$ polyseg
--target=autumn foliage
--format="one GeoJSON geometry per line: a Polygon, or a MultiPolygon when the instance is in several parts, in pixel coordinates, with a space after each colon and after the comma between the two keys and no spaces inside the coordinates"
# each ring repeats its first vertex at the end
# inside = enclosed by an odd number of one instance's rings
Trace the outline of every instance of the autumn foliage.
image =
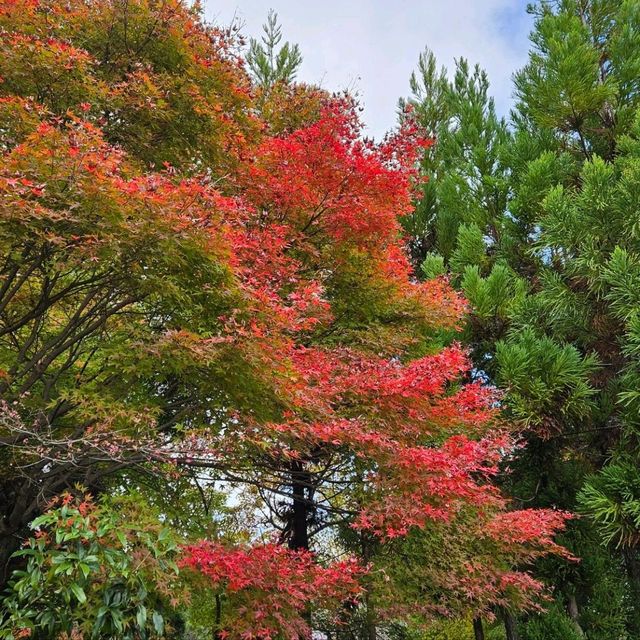
{"type": "Polygon", "coordinates": [[[542,586],[514,567],[548,552],[562,552],[552,538],[563,526],[565,514],[540,511],[511,512],[492,481],[514,445],[497,415],[497,392],[473,380],[468,355],[451,338],[467,307],[444,279],[416,282],[405,252],[399,218],[412,210],[419,152],[428,144],[408,112],[401,127],[379,143],[364,139],[353,101],[311,90],[295,96],[309,101],[307,123],[280,107],[275,128],[252,108],[253,94],[231,34],[203,25],[197,13],[178,1],[92,2],[0,1],[0,110],[2,114],[0,199],[0,388],[16,415],[1,423],[4,536],[21,531],[44,506],[42,501],[78,480],[93,487],[138,464],[174,473],[207,467],[215,478],[286,499],[288,508],[275,507],[280,544],[235,547],[209,540],[186,545],[181,562],[231,602],[220,620],[220,635],[246,638],[295,637],[308,634],[307,608],[356,604],[364,568],[351,560],[321,565],[310,551],[315,530],[344,526],[386,544],[423,528],[460,529],[460,545],[478,536],[495,552],[495,566],[478,550],[483,559],[441,568],[449,589],[470,592],[471,609],[485,613],[511,589],[521,594],[518,606],[529,607],[542,586]]]}
{"type": "Polygon", "coordinates": [[[229,607],[235,615],[230,631],[220,631],[219,636],[224,639],[230,636],[268,640],[275,637],[282,637],[293,640],[310,635],[310,630],[304,614],[310,607],[314,610],[332,609],[338,620],[342,608],[350,602],[356,602],[361,590],[358,580],[364,570],[352,560],[336,562],[327,568],[320,566],[308,550],[293,551],[281,545],[273,544],[258,545],[250,548],[228,548],[221,544],[207,541],[185,547],[181,567],[192,569],[206,578],[206,586],[214,591],[218,598],[224,595],[229,599],[229,607]]]}

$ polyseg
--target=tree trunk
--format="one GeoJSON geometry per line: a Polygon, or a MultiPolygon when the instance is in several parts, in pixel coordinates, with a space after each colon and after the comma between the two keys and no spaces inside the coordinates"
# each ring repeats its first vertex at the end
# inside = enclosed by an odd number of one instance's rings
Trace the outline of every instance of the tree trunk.
{"type": "MultiPolygon", "coordinates": [[[[377,640],[377,625],[375,607],[371,595],[372,587],[371,580],[367,577],[364,582],[364,605],[366,610],[364,640],[377,640]]],[[[375,542],[367,532],[361,532],[361,553],[363,564],[367,565],[372,560],[374,551],[373,546],[375,542]]]]}
{"type": "Polygon", "coordinates": [[[482,620],[479,616],[473,619],[473,624],[474,636],[475,640],[485,640],[485,638],[482,620]]]}
{"type": "Polygon", "coordinates": [[[377,640],[377,626],[375,616],[375,612],[372,606],[370,596],[370,592],[366,590],[365,594],[364,603],[366,608],[365,631],[365,640],[377,640]]]}
{"type": "Polygon", "coordinates": [[[504,621],[506,636],[506,640],[519,640],[519,633],[518,635],[516,620],[510,611],[504,611],[503,619],[504,621]]]}
{"type": "Polygon", "coordinates": [[[224,640],[223,630],[220,628],[222,613],[221,604],[221,598],[219,594],[215,594],[215,599],[216,606],[215,613],[215,618],[213,630],[212,635],[212,640],[224,640]]]}
{"type": "MultiPolygon", "coordinates": [[[[305,462],[297,460],[291,462],[291,474],[292,506],[288,544],[289,548],[293,550],[309,550],[310,543],[308,527],[309,523],[310,503],[307,496],[310,492],[311,475],[305,468],[305,462]]],[[[302,615],[311,629],[311,611],[307,609],[302,615]]],[[[308,637],[300,640],[311,640],[312,632],[308,637]]]]}
{"type": "Polygon", "coordinates": [[[579,623],[579,612],[576,598],[574,594],[570,595],[568,600],[567,611],[570,618],[576,630],[581,636],[585,635],[583,630],[579,623]]]}
{"type": "Polygon", "coordinates": [[[17,535],[17,531],[8,530],[0,525],[0,593],[4,592],[9,578],[13,569],[11,558],[12,554],[20,548],[22,536],[17,535]]]}
{"type": "Polygon", "coordinates": [[[11,478],[0,486],[0,595],[4,592],[7,582],[13,571],[19,563],[11,559],[12,554],[19,549],[24,540],[30,535],[29,523],[42,514],[49,500],[56,495],[69,488],[76,482],[82,482],[94,496],[100,492],[101,488],[99,484],[92,483],[87,471],[84,477],[74,477],[65,468],[58,475],[49,470],[50,479],[46,482],[40,482],[38,476],[29,479],[21,476],[11,478]]]}
{"type": "Polygon", "coordinates": [[[290,534],[288,544],[289,548],[295,550],[309,550],[308,518],[310,507],[309,502],[306,496],[308,487],[310,486],[310,474],[305,469],[303,461],[293,461],[291,464],[292,510],[290,527],[290,534]]]}
{"type": "Polygon", "coordinates": [[[39,506],[36,497],[26,481],[22,479],[18,481],[9,481],[0,488],[0,501],[5,502],[0,511],[0,593],[4,592],[8,580],[15,567],[11,557],[13,553],[19,549],[23,541],[29,534],[28,524],[40,514],[39,506]]]}

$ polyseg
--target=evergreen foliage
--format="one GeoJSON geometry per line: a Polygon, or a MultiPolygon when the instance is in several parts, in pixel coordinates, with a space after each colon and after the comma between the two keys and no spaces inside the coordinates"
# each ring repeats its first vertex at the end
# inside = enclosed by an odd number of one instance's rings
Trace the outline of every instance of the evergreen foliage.
{"type": "MultiPolygon", "coordinates": [[[[619,619],[608,631],[621,634],[620,623],[633,638],[640,637],[637,614],[638,577],[636,551],[640,522],[637,518],[639,470],[640,370],[640,239],[637,220],[640,202],[640,91],[640,4],[635,0],[562,0],[537,3],[529,8],[535,19],[528,62],[514,77],[516,104],[508,123],[497,119],[483,72],[469,73],[466,61],[457,61],[454,81],[449,81],[429,51],[421,56],[409,100],[421,120],[438,142],[423,155],[423,170],[430,178],[416,211],[404,221],[420,274],[429,279],[446,272],[472,303],[465,334],[477,367],[506,392],[502,400],[506,416],[523,427],[526,446],[512,463],[515,473],[508,482],[515,502],[581,510],[586,523],[573,524],[565,542],[578,555],[591,554],[583,570],[571,570],[567,580],[559,579],[560,570],[548,571],[559,605],[570,613],[589,637],[608,637],[591,612],[603,608],[597,599],[606,597],[598,584],[609,576],[631,597],[615,607],[619,619]]],[[[555,637],[543,630],[553,624],[543,617],[522,628],[526,637],[555,637]]]]}
{"type": "Polygon", "coordinates": [[[264,89],[270,88],[278,82],[289,83],[293,81],[302,62],[302,55],[298,45],[285,42],[278,48],[282,39],[282,30],[278,22],[276,11],[270,10],[268,14],[267,21],[263,26],[264,33],[259,41],[252,37],[249,42],[249,50],[246,57],[247,65],[253,80],[258,86],[264,89]]]}

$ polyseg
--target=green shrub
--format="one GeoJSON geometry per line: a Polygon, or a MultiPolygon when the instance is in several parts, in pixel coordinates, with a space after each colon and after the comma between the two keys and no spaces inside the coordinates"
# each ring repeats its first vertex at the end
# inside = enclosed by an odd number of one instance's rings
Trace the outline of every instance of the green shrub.
{"type": "Polygon", "coordinates": [[[585,640],[583,635],[579,633],[571,619],[564,613],[556,609],[551,610],[538,616],[533,617],[524,624],[520,630],[521,640],[585,640]]]}

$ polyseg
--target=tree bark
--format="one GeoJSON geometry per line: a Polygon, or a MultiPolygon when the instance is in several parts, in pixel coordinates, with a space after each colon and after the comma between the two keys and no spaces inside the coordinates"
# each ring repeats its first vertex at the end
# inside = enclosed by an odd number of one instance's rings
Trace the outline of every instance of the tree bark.
{"type": "Polygon", "coordinates": [[[506,636],[506,640],[520,640],[520,638],[517,629],[517,625],[515,617],[511,613],[510,611],[505,611],[503,617],[505,628],[506,636]]]}
{"type": "Polygon", "coordinates": [[[14,568],[11,558],[12,554],[20,548],[21,538],[16,531],[11,531],[1,527],[0,537],[0,593],[4,592],[6,588],[8,580],[14,568]]]}
{"type": "MultiPolygon", "coordinates": [[[[372,587],[371,580],[366,578],[364,582],[364,603],[366,611],[364,636],[365,640],[377,640],[377,625],[375,607],[371,597],[372,587]]],[[[361,553],[363,562],[366,566],[373,559],[373,546],[374,542],[371,538],[369,534],[365,532],[361,532],[361,553]]]]}
{"type": "Polygon", "coordinates": [[[24,476],[17,476],[9,479],[0,485],[0,594],[3,593],[13,570],[22,565],[20,560],[11,559],[12,554],[19,549],[21,545],[30,534],[29,523],[42,514],[49,500],[63,491],[70,488],[77,482],[81,483],[94,495],[100,494],[102,488],[99,483],[93,482],[86,471],[84,477],[80,475],[75,476],[66,468],[62,467],[59,472],[49,471],[50,478],[44,483],[36,473],[31,479],[24,476]]]}
{"type": "Polygon", "coordinates": [[[221,608],[221,599],[219,594],[215,594],[215,599],[216,606],[215,613],[215,621],[212,636],[213,640],[223,640],[223,635],[221,627],[220,629],[222,609],[221,608]]]}
{"type": "Polygon", "coordinates": [[[13,553],[19,549],[23,541],[29,534],[28,523],[40,514],[35,496],[32,489],[30,490],[25,479],[11,480],[0,487],[0,499],[5,503],[0,512],[0,593],[4,592],[8,581],[16,564],[11,557],[13,553]]]}
{"type": "Polygon", "coordinates": [[[485,636],[483,626],[482,619],[479,617],[475,617],[473,620],[473,624],[474,636],[475,640],[485,640],[485,636]]]}
{"type": "Polygon", "coordinates": [[[291,528],[288,544],[289,548],[293,550],[309,550],[309,544],[308,521],[309,509],[309,503],[306,497],[307,489],[310,484],[310,476],[309,472],[305,470],[304,462],[298,460],[291,462],[292,500],[291,528]]]}
{"type": "Polygon", "coordinates": [[[576,630],[581,636],[585,635],[583,630],[579,623],[579,612],[576,598],[573,594],[569,596],[567,607],[568,614],[576,630]]]}
{"type": "MultiPolygon", "coordinates": [[[[288,544],[289,548],[293,550],[309,550],[310,543],[308,526],[309,526],[310,502],[307,498],[310,489],[311,474],[306,470],[304,461],[294,460],[291,464],[291,474],[292,506],[288,544]]],[[[307,609],[302,615],[311,629],[311,611],[307,609]]],[[[311,640],[312,632],[308,637],[300,640],[311,640]]]]}

